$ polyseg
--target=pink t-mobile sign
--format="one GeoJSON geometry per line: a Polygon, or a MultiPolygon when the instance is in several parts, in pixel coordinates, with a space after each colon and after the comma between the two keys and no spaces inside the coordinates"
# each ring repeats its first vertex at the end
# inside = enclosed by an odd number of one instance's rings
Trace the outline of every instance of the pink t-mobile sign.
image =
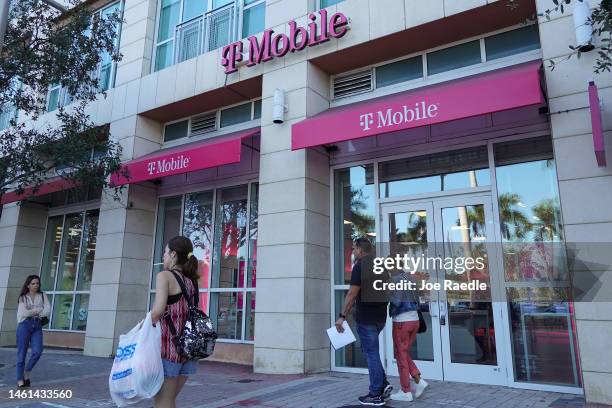
{"type": "MultiPolygon", "coordinates": [[[[282,33],[274,34],[274,30],[270,29],[264,31],[261,41],[255,36],[249,36],[248,41],[249,53],[246,65],[250,67],[277,57],[284,57],[287,53],[300,51],[308,47],[315,46],[326,42],[333,38],[342,38],[348,30],[348,18],[342,13],[335,13],[329,19],[327,10],[323,9],[318,12],[319,18],[313,12],[308,15],[310,22],[306,27],[299,27],[294,20],[289,22],[289,35],[282,33]]],[[[223,47],[221,65],[225,67],[225,73],[229,74],[237,71],[237,63],[243,61],[243,50],[244,46],[242,41],[238,41],[223,47]]]]}

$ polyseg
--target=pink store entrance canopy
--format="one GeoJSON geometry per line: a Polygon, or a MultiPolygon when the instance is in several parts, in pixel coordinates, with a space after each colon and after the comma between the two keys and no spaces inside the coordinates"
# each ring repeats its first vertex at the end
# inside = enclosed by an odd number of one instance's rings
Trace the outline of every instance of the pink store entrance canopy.
{"type": "Polygon", "coordinates": [[[240,162],[242,139],[259,134],[260,128],[252,128],[210,140],[204,140],[158,151],[129,162],[124,165],[129,172],[129,179],[119,174],[114,174],[111,178],[111,183],[118,186],[130,183],[136,183],[189,172],[240,162]]]}
{"type": "Polygon", "coordinates": [[[76,186],[71,181],[62,178],[56,177],[46,181],[36,190],[30,187],[25,189],[23,193],[19,194],[15,191],[11,191],[4,194],[0,200],[0,204],[6,204],[23,200],[27,197],[40,196],[57,192],[69,189],[76,186]]]}
{"type": "Polygon", "coordinates": [[[540,77],[541,61],[536,61],[435,85],[349,105],[331,109],[292,125],[292,146],[293,150],[339,142],[387,133],[505,110],[532,105],[542,104],[545,100],[541,90],[540,77]]]}

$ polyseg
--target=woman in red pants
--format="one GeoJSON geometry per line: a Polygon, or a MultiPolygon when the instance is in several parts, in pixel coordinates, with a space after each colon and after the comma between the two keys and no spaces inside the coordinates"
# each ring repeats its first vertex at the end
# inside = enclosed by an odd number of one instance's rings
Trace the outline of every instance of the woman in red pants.
{"type": "MultiPolygon", "coordinates": [[[[428,385],[426,381],[421,378],[420,372],[411,357],[410,351],[415,340],[419,329],[419,319],[417,310],[418,304],[416,290],[396,290],[391,292],[389,314],[393,321],[392,331],[394,351],[394,355],[398,365],[401,386],[401,390],[391,395],[391,400],[404,401],[412,401],[420,396],[428,385]],[[414,379],[415,383],[414,398],[411,392],[410,378],[414,379]]],[[[406,273],[403,272],[393,275],[393,282],[398,283],[402,281],[412,281],[406,273]]]]}

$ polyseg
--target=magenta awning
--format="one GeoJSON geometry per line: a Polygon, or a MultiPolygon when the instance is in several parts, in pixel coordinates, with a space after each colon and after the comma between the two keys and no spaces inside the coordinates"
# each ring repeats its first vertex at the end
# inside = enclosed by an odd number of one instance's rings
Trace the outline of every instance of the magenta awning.
{"type": "Polygon", "coordinates": [[[331,109],[292,125],[292,146],[293,150],[339,142],[449,121],[531,105],[542,104],[545,100],[541,90],[540,77],[541,61],[536,61],[418,89],[400,93],[367,101],[331,109]]]}
{"type": "Polygon", "coordinates": [[[158,151],[124,164],[129,172],[129,179],[118,174],[112,174],[111,183],[118,186],[130,183],[136,183],[199,170],[240,162],[241,156],[241,145],[244,138],[259,134],[261,128],[252,128],[209,140],[204,140],[158,151]]]}
{"type": "Polygon", "coordinates": [[[57,177],[42,183],[36,191],[30,187],[25,189],[23,193],[18,195],[16,191],[7,192],[1,197],[0,204],[6,204],[23,200],[29,197],[35,197],[53,193],[69,189],[76,186],[71,181],[57,177]]]}

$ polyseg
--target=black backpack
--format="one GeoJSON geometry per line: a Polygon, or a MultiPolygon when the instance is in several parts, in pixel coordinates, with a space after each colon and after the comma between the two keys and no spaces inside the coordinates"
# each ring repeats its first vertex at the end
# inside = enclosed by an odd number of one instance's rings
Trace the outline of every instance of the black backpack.
{"type": "Polygon", "coordinates": [[[190,297],[182,280],[175,271],[171,271],[179,284],[183,296],[188,301],[188,315],[181,333],[179,336],[169,314],[166,314],[166,318],[173,341],[179,354],[184,357],[190,360],[202,359],[212,355],[216,342],[217,334],[214,330],[211,319],[203,312],[198,307],[199,298],[196,284],[194,283],[196,290],[195,296],[190,297]]]}

